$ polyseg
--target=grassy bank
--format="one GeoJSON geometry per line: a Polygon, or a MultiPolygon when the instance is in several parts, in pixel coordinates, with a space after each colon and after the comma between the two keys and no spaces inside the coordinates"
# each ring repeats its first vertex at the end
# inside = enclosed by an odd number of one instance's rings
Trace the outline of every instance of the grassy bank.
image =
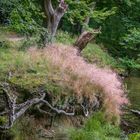
{"type": "MultiPolygon", "coordinates": [[[[107,51],[101,44],[89,43],[85,49],[83,50],[82,55],[88,62],[97,64],[100,67],[108,67],[120,73],[123,73],[125,70],[123,66],[121,65],[119,61],[114,59],[107,51]]],[[[37,44],[38,39],[34,38],[36,37],[30,38],[28,41],[25,37],[21,42],[16,42],[14,45],[14,41],[9,42],[8,39],[12,35],[17,37],[18,39],[19,35],[17,35],[9,29],[6,28],[8,27],[0,27],[0,41],[4,41],[8,44],[6,45],[18,47],[22,49],[26,49],[31,46],[37,46],[40,44],[37,44]]],[[[74,36],[68,33],[69,32],[58,31],[55,41],[57,43],[61,43],[63,44],[72,46],[76,40],[77,38],[77,36],[74,36]]]]}
{"type": "MultiPolygon", "coordinates": [[[[9,35],[12,35],[13,33],[5,28],[1,32],[3,35],[1,38],[0,51],[0,82],[8,82],[15,89],[16,93],[19,97],[18,102],[20,103],[27,99],[32,97],[37,94],[39,90],[43,88],[44,91],[49,93],[53,99],[57,102],[60,108],[64,104],[66,104],[65,100],[73,102],[73,98],[76,94],[79,104],[82,103],[83,96],[86,92],[87,97],[91,97],[96,99],[96,95],[100,97],[104,100],[104,93],[103,95],[98,91],[101,91],[99,85],[95,88],[94,84],[88,82],[90,78],[81,77],[86,74],[80,71],[81,75],[78,73],[76,73],[78,68],[77,66],[77,62],[73,60],[72,63],[74,65],[74,73],[70,73],[73,69],[69,71],[69,68],[73,68],[70,64],[66,67],[62,65],[67,63],[72,61],[66,58],[70,57],[71,58],[77,58],[81,64],[81,66],[84,66],[85,70],[89,65],[85,62],[95,63],[99,67],[104,67],[111,68],[116,71],[120,71],[117,61],[111,57],[103,47],[99,45],[95,44],[89,44],[86,48],[82,53],[82,55],[86,61],[85,61],[79,56],[75,56],[75,49],[74,50],[67,45],[72,45],[76,38],[77,37],[73,37],[67,33],[59,32],[55,42],[66,44],[65,47],[69,47],[68,49],[63,48],[62,50],[58,47],[54,51],[55,56],[51,56],[47,51],[43,50],[37,50],[37,44],[34,38],[27,40],[26,39],[15,41],[9,39],[9,35]],[[57,56],[58,59],[53,60],[58,52],[56,51],[60,51],[59,53],[63,56],[57,56]],[[57,61],[63,59],[58,64],[54,63],[57,61]],[[69,50],[73,53],[68,54],[70,53],[66,50],[69,50]],[[75,57],[71,57],[72,54],[75,57]],[[65,52],[60,53],[64,50],[65,52]],[[6,32],[5,34],[2,32],[6,32]],[[84,81],[83,83],[80,81],[84,81]]],[[[85,126],[79,130],[74,130],[71,135],[73,140],[80,140],[82,135],[86,139],[92,140],[94,138],[100,138],[99,135],[101,135],[101,140],[107,139],[118,140],[120,139],[120,131],[118,126],[112,125],[110,123],[106,123],[101,114],[96,114],[98,115],[92,118],[87,122],[85,126]]],[[[18,138],[26,134],[28,131],[27,126],[31,131],[29,132],[33,133],[34,127],[29,128],[27,123],[24,128],[20,124],[21,122],[13,128],[13,133],[18,136],[18,138]],[[20,131],[16,129],[22,129],[20,131]]],[[[34,116],[29,118],[28,122],[34,123],[34,116]]],[[[103,110],[101,111],[105,111],[105,105],[103,110]]],[[[111,107],[110,103],[108,106],[111,107]]],[[[32,114],[32,109],[30,113],[32,114]]],[[[45,124],[42,125],[45,127],[45,124]]],[[[29,139],[30,135],[29,136],[27,139],[29,139]]],[[[26,120],[22,121],[26,122],[26,120]]]]}

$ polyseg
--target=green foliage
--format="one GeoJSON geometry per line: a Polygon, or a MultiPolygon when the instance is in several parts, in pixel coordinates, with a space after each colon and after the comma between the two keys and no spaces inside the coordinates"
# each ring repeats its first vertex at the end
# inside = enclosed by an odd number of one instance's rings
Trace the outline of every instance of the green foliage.
{"type": "Polygon", "coordinates": [[[56,41],[59,43],[62,43],[67,45],[71,45],[75,42],[76,38],[77,37],[74,37],[69,33],[65,31],[66,32],[62,31],[59,30],[56,37],[56,41]]]}
{"type": "Polygon", "coordinates": [[[127,49],[128,47],[132,49],[137,50],[137,48],[136,48],[139,43],[140,45],[140,28],[130,28],[132,29],[128,30],[128,34],[127,34],[121,39],[123,40],[121,44],[122,45],[124,45],[127,49]]]}
{"type": "Polygon", "coordinates": [[[14,8],[14,4],[17,3],[18,3],[19,0],[13,0],[15,1],[11,0],[0,0],[0,16],[1,14],[0,19],[0,23],[3,24],[9,24],[10,23],[9,16],[10,18],[10,14],[13,8],[14,8]]]}
{"type": "Polygon", "coordinates": [[[83,55],[89,62],[94,63],[95,63],[99,66],[104,67],[108,66],[108,67],[112,66],[110,67],[115,68],[117,65],[117,63],[115,59],[109,55],[105,49],[101,46],[94,44],[89,44],[83,51],[82,53],[83,55]]]}
{"type": "Polygon", "coordinates": [[[96,9],[95,4],[96,6],[95,2],[86,0],[85,2],[85,0],[77,1],[71,1],[67,0],[68,6],[69,4],[69,9],[67,13],[66,12],[66,17],[70,17],[69,18],[68,20],[73,24],[78,21],[78,22],[83,23],[86,17],[89,17],[100,22],[102,20],[104,20],[109,16],[115,13],[116,9],[116,8],[113,7],[111,10],[109,10],[106,8],[99,10],[94,10],[96,9]]]}
{"type": "Polygon", "coordinates": [[[30,35],[35,34],[39,32],[41,32],[42,28],[41,25],[43,21],[44,14],[41,12],[41,8],[38,4],[37,1],[33,0],[32,1],[28,0],[23,0],[25,1],[20,1],[16,4],[14,5],[16,5],[14,9],[12,9],[12,11],[10,15],[11,22],[11,26],[14,30],[23,34],[30,35]]]}
{"type": "MultiPolygon", "coordinates": [[[[78,129],[74,129],[71,133],[71,137],[69,137],[73,140],[120,140],[121,138],[121,132],[119,127],[112,125],[105,121],[104,115],[100,112],[98,112],[94,114],[92,118],[89,119],[83,127],[84,128],[78,129]]],[[[126,138],[122,139],[124,140],[126,138]]]]}
{"type": "Polygon", "coordinates": [[[120,67],[124,69],[129,70],[134,69],[132,70],[136,69],[139,69],[140,68],[140,64],[138,60],[134,60],[132,57],[132,59],[125,57],[124,58],[120,58],[119,61],[120,61],[119,64],[120,62],[120,67]]]}
{"type": "Polygon", "coordinates": [[[69,8],[64,16],[63,23],[61,26],[62,29],[70,32],[79,33],[83,25],[87,29],[97,27],[94,25],[98,24],[100,25],[104,20],[105,22],[106,18],[112,15],[116,12],[116,7],[110,8],[106,8],[106,7],[99,9],[96,8],[96,1],[93,2],[92,0],[84,0],[76,1],[66,0],[66,1],[69,6],[69,8]],[[88,16],[90,19],[90,21],[94,21],[94,24],[88,24],[90,25],[85,24],[85,20],[88,16]]]}
{"type": "MultiPolygon", "coordinates": [[[[140,12],[140,1],[136,0],[133,1],[127,0],[119,2],[115,1],[111,3],[112,5],[116,5],[117,9],[117,11],[115,15],[109,17],[105,22],[103,25],[102,32],[102,33],[99,37],[101,42],[103,42],[105,46],[108,50],[111,55],[117,59],[119,59],[121,64],[128,69],[132,69],[134,68],[139,69],[140,67],[139,65],[140,63],[139,59],[140,55],[140,46],[139,48],[140,42],[140,27],[139,20],[138,20],[140,16],[139,14],[140,12]]],[[[105,7],[106,5],[107,7],[110,5],[110,1],[106,1],[105,7]]],[[[98,4],[99,8],[101,3],[104,6],[105,5],[102,2],[98,4]]]]}
{"type": "Polygon", "coordinates": [[[129,140],[139,140],[140,138],[140,133],[133,133],[135,134],[130,134],[129,136],[129,140]]]}

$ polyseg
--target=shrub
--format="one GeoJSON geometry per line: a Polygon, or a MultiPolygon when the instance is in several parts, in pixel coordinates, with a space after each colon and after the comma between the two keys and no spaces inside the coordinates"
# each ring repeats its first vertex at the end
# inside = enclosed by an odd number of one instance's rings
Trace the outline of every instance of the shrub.
{"type": "MultiPolygon", "coordinates": [[[[103,106],[102,106],[105,111],[106,114],[110,120],[114,119],[114,116],[118,118],[121,113],[121,106],[128,103],[128,101],[125,95],[123,90],[121,81],[118,79],[117,74],[112,71],[108,69],[103,69],[99,68],[95,65],[86,63],[84,60],[81,56],[77,55],[78,53],[76,49],[72,47],[67,47],[58,45],[54,45],[49,47],[42,50],[31,49],[29,50],[29,54],[31,58],[33,61],[37,61],[42,57],[44,60],[44,62],[47,61],[48,65],[49,76],[60,85],[65,89],[67,89],[72,90],[72,94],[73,92],[79,101],[80,101],[85,97],[89,99],[89,102],[93,103],[96,98],[96,96],[99,96],[103,102],[103,106]]],[[[69,94],[65,90],[65,94],[69,94]]]]}
{"type": "Polygon", "coordinates": [[[21,34],[27,35],[28,36],[33,35],[37,33],[43,32],[44,28],[42,26],[44,16],[45,18],[43,11],[42,13],[41,2],[39,1],[34,0],[30,1],[28,0],[24,0],[22,1],[18,1],[14,3],[14,6],[11,11],[10,16],[11,25],[10,25],[12,29],[13,29],[17,32],[21,34]]]}

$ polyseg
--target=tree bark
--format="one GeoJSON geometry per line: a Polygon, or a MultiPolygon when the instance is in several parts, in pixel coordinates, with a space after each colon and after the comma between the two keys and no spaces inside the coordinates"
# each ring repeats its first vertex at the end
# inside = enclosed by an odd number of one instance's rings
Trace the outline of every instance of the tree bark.
{"type": "Polygon", "coordinates": [[[136,115],[140,117],[140,111],[138,110],[130,109],[131,112],[136,115]]]}
{"type": "MultiPolygon", "coordinates": [[[[4,131],[5,130],[9,129],[14,125],[15,121],[21,117],[28,109],[34,105],[44,104],[45,105],[48,107],[54,112],[58,114],[63,114],[68,116],[72,116],[75,115],[75,112],[67,112],[64,110],[58,109],[54,107],[46,100],[45,99],[46,93],[45,93],[41,91],[40,91],[39,95],[41,96],[25,101],[24,103],[19,104],[18,105],[16,101],[17,97],[13,95],[9,94],[10,90],[10,89],[9,85],[4,83],[5,84],[0,84],[0,86],[2,89],[4,96],[5,94],[5,99],[7,111],[6,109],[2,112],[0,112],[0,116],[7,116],[8,118],[8,123],[5,123],[7,124],[1,126],[0,124],[0,130],[4,131]]],[[[39,111],[47,112],[45,110],[39,109],[39,111]]]]}
{"type": "MultiPolygon", "coordinates": [[[[64,14],[67,9],[68,6],[67,5],[64,1],[65,0],[59,0],[59,4],[57,8],[54,10],[54,8],[53,8],[51,0],[44,0],[45,12],[45,13],[47,17],[47,20],[48,24],[47,22],[48,32],[50,37],[50,42],[52,42],[52,39],[55,37],[58,26],[60,21],[64,14]]],[[[46,42],[45,45],[48,41],[49,42],[48,38],[46,38],[45,41],[46,42]]]]}
{"type": "Polygon", "coordinates": [[[100,33],[101,28],[97,29],[96,29],[90,32],[91,31],[84,31],[78,38],[74,44],[74,48],[75,46],[79,51],[80,52],[84,49],[91,40],[95,39],[96,35],[100,33]]]}

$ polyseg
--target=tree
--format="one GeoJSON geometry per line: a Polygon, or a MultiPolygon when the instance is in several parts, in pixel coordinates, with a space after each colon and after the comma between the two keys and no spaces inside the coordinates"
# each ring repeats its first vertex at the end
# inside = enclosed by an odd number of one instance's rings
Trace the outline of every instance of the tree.
{"type": "Polygon", "coordinates": [[[78,48],[79,52],[80,52],[85,48],[88,43],[94,39],[97,35],[97,34],[101,33],[101,23],[106,20],[106,18],[114,14],[116,10],[116,8],[110,8],[110,10],[106,8],[98,9],[97,9],[96,5],[98,1],[86,0],[87,1],[83,0],[79,1],[80,0],[76,1],[67,1],[67,4],[68,2],[70,8],[69,9],[67,13],[66,12],[67,19],[68,21],[69,19],[72,24],[79,24],[80,28],[79,33],[81,33],[81,34],[78,38],[74,44],[74,46],[78,48]],[[96,25],[96,26],[94,25],[90,26],[91,19],[92,20],[94,20],[96,25]],[[98,29],[95,29],[96,28],[98,29]]]}
{"type": "MultiPolygon", "coordinates": [[[[57,28],[58,28],[58,25],[60,21],[68,7],[68,6],[65,2],[64,0],[59,0],[59,4],[55,10],[52,5],[52,1],[50,0],[44,0],[45,9],[45,13],[47,16],[48,27],[48,31],[52,39],[54,36],[55,36],[57,28]]],[[[44,41],[47,42],[47,39],[44,41]]]]}

